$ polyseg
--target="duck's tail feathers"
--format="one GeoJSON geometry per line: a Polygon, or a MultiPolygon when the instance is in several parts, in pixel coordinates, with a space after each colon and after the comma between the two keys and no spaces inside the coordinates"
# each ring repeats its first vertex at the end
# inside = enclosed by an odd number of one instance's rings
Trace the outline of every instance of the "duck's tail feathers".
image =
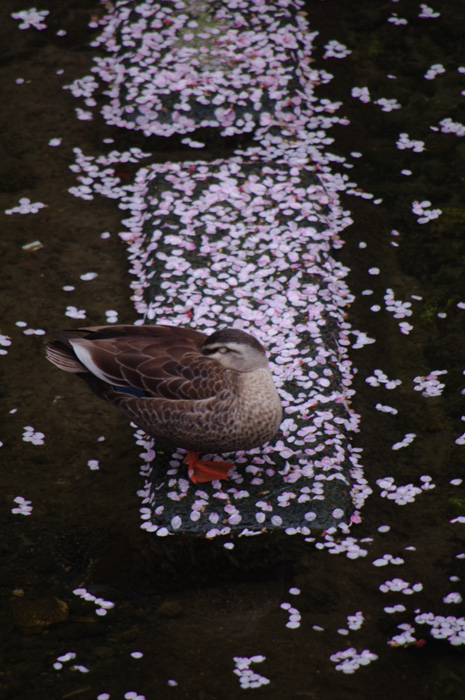
{"type": "Polygon", "coordinates": [[[76,357],[71,348],[59,341],[55,341],[46,345],[46,356],[48,360],[62,370],[67,372],[76,373],[83,373],[87,372],[86,368],[83,365],[76,357]]]}

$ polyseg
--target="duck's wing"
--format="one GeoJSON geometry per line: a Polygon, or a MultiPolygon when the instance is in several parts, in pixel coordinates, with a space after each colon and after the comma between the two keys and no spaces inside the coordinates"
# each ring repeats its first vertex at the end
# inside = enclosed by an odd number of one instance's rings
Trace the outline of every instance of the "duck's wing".
{"type": "Polygon", "coordinates": [[[199,349],[206,337],[203,333],[189,329],[166,326],[118,326],[110,328],[106,326],[79,329],[83,336],[75,332],[63,332],[58,334],[56,342],[50,344],[47,350],[48,359],[65,371],[77,372],[85,379],[88,372],[109,387],[124,392],[128,388],[128,393],[143,398],[153,397],[175,400],[202,400],[216,395],[224,385],[225,370],[219,362],[200,353],[199,349]]]}

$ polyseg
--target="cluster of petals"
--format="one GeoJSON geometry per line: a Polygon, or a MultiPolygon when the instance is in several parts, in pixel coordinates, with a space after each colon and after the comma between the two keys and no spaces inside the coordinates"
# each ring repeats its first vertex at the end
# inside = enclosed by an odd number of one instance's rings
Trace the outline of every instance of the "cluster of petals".
{"type": "Polygon", "coordinates": [[[419,153],[425,150],[425,145],[424,141],[417,140],[411,139],[408,133],[402,131],[399,135],[396,145],[399,150],[411,149],[415,152],[419,153]]]}
{"type": "Polygon", "coordinates": [[[436,78],[439,74],[445,73],[445,69],[443,65],[441,64],[433,64],[428,70],[424,76],[424,78],[428,80],[432,80],[436,78]]]}
{"type": "Polygon", "coordinates": [[[326,535],[324,542],[317,542],[315,546],[318,549],[326,548],[331,554],[345,553],[347,558],[351,559],[364,558],[367,554],[367,550],[360,546],[359,541],[353,537],[347,537],[339,541],[337,541],[330,536],[326,535]]]}
{"type": "Polygon", "coordinates": [[[390,580],[387,580],[379,586],[379,590],[384,593],[395,592],[401,592],[406,595],[411,595],[419,592],[423,590],[423,586],[420,582],[413,584],[407,582],[400,578],[394,578],[390,580]]]}
{"type": "Polygon", "coordinates": [[[19,201],[19,205],[10,209],[4,211],[5,214],[9,215],[17,213],[22,214],[36,213],[42,208],[46,207],[47,205],[43,203],[39,202],[32,203],[28,197],[22,197],[19,201]]]}
{"type": "Polygon", "coordinates": [[[402,623],[397,626],[401,631],[401,632],[393,636],[388,642],[389,645],[393,647],[408,646],[417,643],[417,639],[415,635],[415,628],[409,623],[402,623]]]}
{"type": "Polygon", "coordinates": [[[337,652],[330,656],[330,660],[336,663],[335,669],[347,674],[352,674],[362,666],[366,666],[378,658],[377,654],[365,649],[358,653],[354,646],[343,651],[337,652]]]}
{"type": "Polygon", "coordinates": [[[54,662],[53,666],[55,670],[60,670],[64,667],[62,666],[67,663],[76,659],[77,654],[74,652],[67,652],[57,657],[56,661],[54,662]]]}
{"type": "Polygon", "coordinates": [[[17,505],[10,510],[14,514],[19,514],[27,516],[31,514],[33,509],[31,501],[26,499],[22,496],[18,496],[13,499],[17,505]]]}
{"type": "Polygon", "coordinates": [[[41,445],[45,444],[44,438],[46,437],[43,432],[37,431],[31,426],[25,426],[22,439],[26,442],[30,442],[35,445],[41,445]]]}
{"type": "Polygon", "coordinates": [[[105,311],[106,321],[108,323],[117,323],[118,321],[118,312],[115,310],[107,310],[105,311]]]}
{"type": "Polygon", "coordinates": [[[375,339],[372,338],[362,331],[354,330],[352,332],[356,338],[355,342],[352,345],[352,349],[360,349],[367,345],[374,343],[375,339]]]}
{"type": "Polygon", "coordinates": [[[46,330],[42,329],[38,329],[30,328],[26,322],[22,321],[17,321],[15,325],[18,327],[23,329],[23,334],[28,336],[31,335],[44,335],[46,330]]]}
{"type": "Polygon", "coordinates": [[[405,612],[406,610],[406,606],[402,604],[396,604],[392,606],[386,606],[382,609],[388,614],[393,614],[399,612],[405,612]]]}
{"type": "MultiPolygon", "coordinates": [[[[56,661],[54,662],[53,667],[56,670],[61,670],[64,664],[74,660],[77,656],[75,652],[68,652],[59,656],[58,656],[56,661]]],[[[82,664],[73,664],[70,668],[74,671],[78,671],[82,673],[88,673],[90,669],[82,664]]]]}
{"type": "Polygon", "coordinates": [[[386,112],[390,112],[397,109],[400,109],[401,107],[400,103],[394,98],[380,98],[374,101],[374,103],[382,107],[382,111],[386,112]]]}
{"type": "Polygon", "coordinates": [[[88,110],[84,110],[80,108],[76,108],[75,111],[77,118],[82,121],[91,121],[93,120],[93,116],[92,112],[88,110]]]}
{"type": "Polygon", "coordinates": [[[415,618],[416,624],[426,624],[430,626],[430,635],[436,639],[444,639],[454,646],[460,646],[465,644],[465,617],[435,615],[434,613],[418,613],[415,618]]]}
{"type": "Polygon", "coordinates": [[[383,385],[386,389],[393,390],[403,382],[399,379],[389,379],[387,375],[383,371],[379,369],[375,369],[373,375],[366,377],[365,381],[373,387],[377,387],[383,385]]]}
{"type": "Polygon", "coordinates": [[[370,102],[371,100],[370,92],[368,87],[353,87],[351,90],[351,97],[358,98],[361,102],[366,103],[370,102]]]}
{"type": "Polygon", "coordinates": [[[90,98],[98,87],[98,83],[93,76],[84,76],[84,77],[75,79],[75,80],[72,84],[64,86],[63,89],[67,89],[71,91],[74,97],[79,97],[90,98]]]}
{"type": "Polygon", "coordinates": [[[11,17],[20,21],[18,28],[22,30],[32,27],[38,30],[46,29],[47,27],[44,21],[45,17],[49,15],[49,10],[38,10],[34,7],[29,9],[11,13],[11,17]]]}
{"type": "Polygon", "coordinates": [[[400,18],[397,14],[398,13],[393,13],[388,19],[387,21],[395,25],[396,26],[403,26],[408,24],[408,20],[404,18],[400,18]]]}
{"type": "Polygon", "coordinates": [[[86,311],[82,309],[78,309],[77,307],[71,305],[66,307],[65,315],[71,318],[77,319],[81,319],[81,320],[86,318],[86,311]]]}
{"type": "Polygon", "coordinates": [[[417,17],[424,18],[436,18],[440,16],[440,12],[436,11],[432,8],[425,4],[421,3],[420,6],[420,12],[417,17]]]}
{"type": "Polygon", "coordinates": [[[290,629],[296,629],[300,627],[301,619],[301,615],[300,611],[289,603],[283,602],[280,607],[288,612],[289,618],[286,623],[286,627],[290,629]]]}
{"type": "Polygon", "coordinates": [[[393,415],[394,415],[398,414],[398,410],[392,406],[379,403],[375,404],[375,409],[381,412],[385,413],[389,413],[393,415]]]}
{"type": "Polygon", "coordinates": [[[352,53],[352,52],[348,47],[336,40],[330,40],[325,46],[325,51],[322,58],[328,58],[330,57],[339,59],[344,58],[352,53]]]}
{"type": "Polygon", "coordinates": [[[377,567],[381,567],[385,566],[389,564],[396,565],[401,565],[404,563],[404,559],[401,557],[395,557],[389,553],[385,553],[382,557],[378,558],[371,563],[377,567]]]}
{"type": "Polygon", "coordinates": [[[446,386],[437,378],[442,375],[447,374],[447,370],[434,370],[425,376],[418,376],[413,379],[415,391],[421,391],[421,395],[425,397],[433,397],[440,396],[446,386]]]}
{"type": "Polygon", "coordinates": [[[235,667],[233,673],[239,677],[240,686],[244,689],[251,688],[258,688],[264,685],[268,685],[271,681],[264,676],[254,671],[250,668],[251,664],[260,663],[266,660],[265,656],[257,654],[250,657],[234,657],[235,667]]]}
{"type": "Polygon", "coordinates": [[[398,505],[403,505],[414,502],[415,498],[424,491],[430,490],[435,487],[431,481],[431,477],[427,476],[421,477],[422,483],[421,487],[415,486],[411,483],[403,485],[396,485],[393,477],[385,477],[376,481],[377,485],[382,489],[380,495],[384,498],[392,500],[398,505]]]}
{"type": "Polygon", "coordinates": [[[108,610],[112,609],[115,605],[112,601],[108,601],[100,597],[98,597],[89,592],[86,588],[82,587],[73,590],[73,594],[77,596],[86,601],[94,603],[96,607],[96,614],[100,616],[105,616],[108,610]]]}
{"type": "Polygon", "coordinates": [[[92,200],[95,194],[100,194],[111,199],[119,199],[127,195],[126,189],[121,186],[121,179],[115,174],[115,164],[136,163],[150,155],[136,147],[132,147],[127,151],[122,152],[115,149],[104,155],[96,157],[85,155],[80,148],[74,147],[75,161],[69,168],[76,173],[79,185],[69,188],[69,192],[75,196],[87,200],[92,200]]]}
{"type": "Polygon", "coordinates": [[[8,351],[4,349],[10,346],[12,341],[10,337],[4,334],[0,334],[0,355],[5,355],[9,352],[8,351]]]}
{"type": "Polygon", "coordinates": [[[462,601],[462,596],[459,592],[455,591],[444,596],[443,601],[444,603],[449,604],[453,603],[456,604],[460,604],[462,601]]]}
{"type": "Polygon", "coordinates": [[[465,125],[459,122],[455,122],[450,118],[445,118],[439,122],[441,132],[454,134],[457,136],[461,137],[465,136],[465,125]]]}
{"type": "Polygon", "coordinates": [[[384,295],[384,299],[386,310],[392,313],[394,318],[400,319],[412,316],[411,302],[405,301],[395,300],[394,292],[391,288],[387,288],[384,295]]]}
{"type": "Polygon", "coordinates": [[[409,446],[413,441],[416,437],[416,433],[406,433],[403,439],[393,444],[392,447],[393,450],[396,451],[402,448],[409,446]]]}
{"type": "Polygon", "coordinates": [[[418,216],[417,223],[422,224],[426,223],[439,217],[442,213],[441,209],[431,209],[431,203],[429,200],[425,200],[421,201],[415,200],[412,204],[412,212],[418,216]]]}
{"type": "Polygon", "coordinates": [[[31,328],[27,328],[23,330],[23,334],[28,336],[33,335],[40,335],[38,336],[44,335],[46,331],[43,329],[38,328],[38,329],[31,328]]]}
{"type": "Polygon", "coordinates": [[[365,619],[363,613],[360,611],[358,611],[352,615],[347,615],[347,624],[348,628],[352,630],[356,630],[360,629],[365,619]]]}

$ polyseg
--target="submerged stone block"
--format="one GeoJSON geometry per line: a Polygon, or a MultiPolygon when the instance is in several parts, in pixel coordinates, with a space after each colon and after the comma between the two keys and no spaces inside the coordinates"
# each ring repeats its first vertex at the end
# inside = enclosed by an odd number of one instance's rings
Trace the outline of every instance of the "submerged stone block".
{"type": "Polygon", "coordinates": [[[95,58],[96,66],[93,71],[98,81],[89,76],[86,81],[76,81],[71,87],[76,95],[84,95],[95,104],[91,95],[97,87],[105,95],[105,103],[101,111],[108,124],[141,131],[146,135],[167,136],[191,132],[202,127],[220,128],[222,135],[249,133],[260,127],[267,129],[273,123],[288,126],[299,119],[300,106],[308,100],[306,90],[310,82],[310,50],[313,37],[300,10],[303,5],[299,0],[280,0],[269,6],[261,0],[237,0],[233,2],[178,0],[174,2],[148,0],[136,4],[125,0],[118,2],[105,18],[103,32],[92,44],[106,49],[107,56],[95,58]]]}

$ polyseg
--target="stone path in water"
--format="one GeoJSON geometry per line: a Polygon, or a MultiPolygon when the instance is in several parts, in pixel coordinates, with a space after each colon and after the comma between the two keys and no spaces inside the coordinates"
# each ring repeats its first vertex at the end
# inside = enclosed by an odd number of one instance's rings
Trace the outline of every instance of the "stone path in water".
{"type": "MultiPolygon", "coordinates": [[[[272,11],[261,3],[245,0],[234,3],[142,3],[135,7],[120,2],[104,20],[104,29],[94,45],[106,48],[106,57],[95,59],[97,80],[87,77],[69,86],[77,96],[85,92],[87,106],[94,106],[94,90],[106,95],[101,114],[110,125],[143,132],[144,136],[183,134],[205,127],[216,127],[223,137],[250,133],[247,144],[226,159],[143,165],[130,185],[120,186],[95,164],[110,165],[120,152],[95,160],[77,151],[77,165],[84,177],[74,193],[86,197],[92,190],[120,198],[122,208],[130,211],[122,237],[128,241],[136,309],[149,322],[187,325],[207,331],[230,325],[253,333],[267,347],[285,415],[280,434],[267,446],[237,454],[230,481],[194,487],[188,480],[181,453],[155,455],[153,444],[138,433],[137,438],[144,446],[142,508],[143,528],[162,536],[177,531],[205,532],[208,537],[280,529],[309,536],[315,531],[336,527],[345,532],[367,492],[356,452],[351,449],[350,434],[358,428],[358,417],[350,408],[352,370],[347,353],[349,344],[345,308],[353,299],[344,281],[347,270],[331,256],[341,244],[339,234],[350,221],[337,200],[340,181],[333,179],[321,148],[332,105],[318,105],[312,89],[325,76],[309,67],[312,36],[297,2],[283,1],[272,11]]],[[[182,141],[198,150],[204,145],[188,137],[182,141]]],[[[129,160],[148,156],[131,148],[129,160]]]]}

